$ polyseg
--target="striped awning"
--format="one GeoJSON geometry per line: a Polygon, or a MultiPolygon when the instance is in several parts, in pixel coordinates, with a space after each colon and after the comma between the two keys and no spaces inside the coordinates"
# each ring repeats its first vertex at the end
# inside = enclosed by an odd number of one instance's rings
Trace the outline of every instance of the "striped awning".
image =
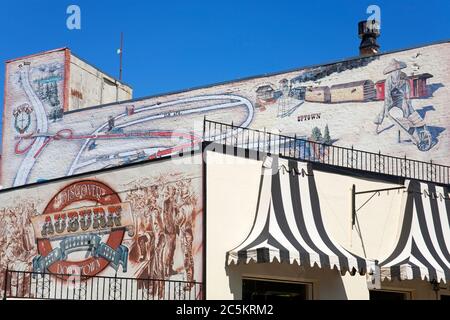
{"type": "Polygon", "coordinates": [[[324,268],[336,268],[343,274],[349,271],[352,275],[358,272],[362,274],[368,273],[372,274],[375,270],[375,262],[360,257],[351,253],[331,239],[324,226],[320,208],[318,195],[312,169],[308,164],[295,161],[282,160],[276,157],[268,158],[264,161],[260,183],[256,215],[252,229],[242,244],[227,253],[227,264],[254,261],[258,263],[280,262],[297,263],[302,266],[316,266],[324,268]]]}
{"type": "Polygon", "coordinates": [[[404,280],[419,279],[446,283],[450,278],[450,212],[449,189],[429,183],[423,183],[416,181],[406,181],[407,190],[404,194],[404,214],[402,226],[397,245],[388,258],[380,263],[381,279],[395,279],[404,280]]]}

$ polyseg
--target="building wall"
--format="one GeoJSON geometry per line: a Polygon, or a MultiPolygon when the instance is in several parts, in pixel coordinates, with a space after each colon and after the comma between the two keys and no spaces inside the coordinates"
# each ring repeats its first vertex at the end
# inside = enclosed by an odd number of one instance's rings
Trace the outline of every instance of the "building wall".
{"type": "MultiPolygon", "coordinates": [[[[5,92],[5,102],[3,115],[3,139],[5,143],[2,147],[6,154],[14,154],[21,158],[23,170],[17,171],[14,164],[8,161],[12,166],[8,166],[4,170],[7,176],[18,181],[13,185],[23,185],[27,179],[18,172],[26,176],[32,171],[40,154],[46,147],[49,136],[62,136],[52,131],[64,122],[65,112],[85,108],[90,106],[132,99],[132,89],[109,76],[75,56],[66,48],[62,48],[8,61],[6,63],[5,92]],[[12,136],[15,141],[13,144],[7,142],[12,136]]],[[[51,177],[60,177],[65,175],[57,174],[51,177]]],[[[43,180],[39,178],[27,183],[43,180]]],[[[11,186],[11,182],[4,185],[11,186]]]]}
{"type": "Polygon", "coordinates": [[[70,80],[69,85],[70,89],[69,98],[69,110],[76,110],[88,107],[132,99],[132,90],[130,87],[123,84],[73,55],[70,55],[70,80]]]}
{"type": "MultiPolygon", "coordinates": [[[[240,299],[242,292],[242,278],[247,277],[273,279],[313,283],[315,299],[369,299],[369,293],[365,276],[347,274],[343,277],[335,270],[330,270],[275,263],[267,264],[258,264],[254,263],[226,266],[225,261],[226,252],[240,245],[250,233],[255,216],[262,161],[241,158],[216,152],[207,152],[206,195],[207,221],[207,299],[240,299]]],[[[399,185],[367,180],[363,177],[351,177],[346,175],[326,173],[315,170],[314,175],[316,182],[324,224],[330,237],[350,251],[361,256],[381,261],[389,255],[395,247],[401,226],[403,214],[402,209],[402,194],[395,191],[381,193],[365,205],[358,213],[358,219],[361,235],[351,225],[351,188],[354,183],[358,191],[395,187],[399,185]]],[[[435,299],[435,293],[427,281],[382,281],[382,290],[399,290],[413,293],[412,299],[435,299]]],[[[356,208],[360,207],[372,194],[358,196],[356,200],[356,208]]],[[[440,292],[449,292],[448,287],[440,292]]]]}
{"type": "MultiPolygon", "coordinates": [[[[32,98],[32,93],[27,94],[17,80],[18,74],[22,73],[25,78],[34,76],[32,71],[24,72],[18,66],[21,62],[7,64],[7,102],[4,114],[3,154],[4,158],[2,181],[6,187],[21,185],[39,180],[71,175],[160,155],[173,153],[190,145],[191,138],[195,141],[201,139],[203,118],[258,129],[275,129],[282,134],[309,138],[315,126],[323,131],[328,124],[332,144],[392,155],[443,164],[448,164],[450,156],[450,120],[446,105],[450,95],[449,87],[450,43],[442,43],[383,55],[355,59],[327,65],[296,70],[290,72],[238,81],[182,92],[65,113],[59,121],[46,120],[39,110],[40,101],[32,98]],[[336,103],[304,101],[301,96],[293,93],[304,88],[327,87],[359,81],[370,80],[375,83],[388,77],[383,71],[390,66],[394,58],[406,64],[406,68],[400,70],[408,76],[425,72],[434,76],[427,80],[428,96],[410,100],[411,105],[426,121],[428,147],[421,151],[410,136],[389,119],[384,119],[377,133],[374,121],[384,109],[384,101],[373,100],[336,103]],[[14,110],[24,102],[33,107],[31,125],[21,134],[14,126],[15,121],[14,110]],[[273,98],[262,102],[257,96],[258,88],[268,86],[274,89],[273,98]],[[279,85],[287,80],[292,88],[284,97],[279,85]],[[38,121],[42,116],[39,134],[47,137],[36,137],[38,121]],[[307,121],[299,121],[306,115],[319,114],[307,121]]],[[[395,108],[394,115],[399,117],[400,109],[395,108]]]]}
{"type": "Polygon", "coordinates": [[[296,265],[280,264],[276,263],[268,264],[260,264],[250,263],[246,265],[230,266],[227,270],[228,285],[227,292],[220,292],[212,289],[219,281],[207,282],[207,299],[242,299],[242,279],[266,279],[284,282],[297,282],[312,285],[310,298],[316,300],[363,300],[369,298],[365,277],[356,278],[349,275],[342,277],[337,270],[312,268],[303,268],[296,265]]]}
{"type": "MultiPolygon", "coordinates": [[[[171,158],[77,177],[0,192],[0,280],[3,289],[4,270],[27,271],[66,274],[81,274],[89,276],[114,276],[131,278],[162,279],[203,282],[203,209],[201,156],[185,156],[182,165],[171,158]],[[91,245],[97,243],[90,252],[79,244],[70,250],[72,244],[80,240],[80,236],[89,237],[91,245]],[[117,253],[116,260],[110,260],[101,255],[102,249],[108,246],[117,253]],[[54,263],[46,265],[44,260],[51,252],[59,257],[54,263]],[[84,230],[82,212],[88,212],[92,218],[84,230]],[[118,212],[117,205],[121,208],[119,221],[111,219],[110,213],[118,212]],[[64,215],[66,229],[62,228],[56,217],[64,215]],[[106,226],[92,212],[108,218],[106,226]],[[64,252],[68,254],[64,259],[64,252]]],[[[165,294],[162,289],[156,290],[154,294],[162,298],[165,294]]],[[[201,299],[201,291],[197,287],[192,289],[201,299]]]]}
{"type": "Polygon", "coordinates": [[[45,116],[45,118],[61,115],[65,105],[66,69],[65,61],[66,49],[58,49],[36,55],[9,61],[6,64],[5,91],[4,121],[5,127],[3,130],[5,135],[12,134],[11,130],[19,134],[25,134],[31,132],[46,132],[48,129],[48,124],[41,118],[45,116]],[[26,111],[24,106],[27,106],[26,111]]]}

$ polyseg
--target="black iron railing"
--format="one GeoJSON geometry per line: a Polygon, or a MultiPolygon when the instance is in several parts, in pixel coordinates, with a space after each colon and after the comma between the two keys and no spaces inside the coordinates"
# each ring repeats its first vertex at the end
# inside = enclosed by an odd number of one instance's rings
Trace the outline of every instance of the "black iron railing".
{"type": "Polygon", "coordinates": [[[2,299],[44,299],[67,300],[199,300],[203,298],[203,284],[198,282],[133,278],[98,276],[89,277],[78,275],[69,275],[7,270],[2,273],[2,299]]]}
{"type": "Polygon", "coordinates": [[[405,157],[397,157],[355,149],[325,144],[296,137],[292,137],[266,131],[251,129],[204,119],[203,140],[207,142],[213,142],[263,152],[306,161],[315,162],[336,166],[401,177],[444,184],[450,184],[450,167],[434,163],[409,159],[405,157]]]}

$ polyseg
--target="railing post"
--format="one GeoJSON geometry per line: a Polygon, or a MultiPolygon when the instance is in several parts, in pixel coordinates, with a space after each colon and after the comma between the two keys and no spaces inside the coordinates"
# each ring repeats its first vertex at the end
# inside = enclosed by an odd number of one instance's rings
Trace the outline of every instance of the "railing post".
{"type": "Polygon", "coordinates": [[[404,160],[404,166],[402,168],[402,176],[403,176],[407,177],[406,168],[407,158],[405,153],[404,160]]]}
{"type": "Polygon", "coordinates": [[[259,158],[260,146],[260,132],[258,129],[258,137],[257,148],[258,156],[259,158]]]}
{"type": "Polygon", "coordinates": [[[7,294],[7,289],[8,275],[9,271],[8,270],[8,264],[5,271],[4,286],[3,300],[4,300],[8,299],[6,298],[7,294]]]}
{"type": "Polygon", "coordinates": [[[204,142],[206,137],[206,116],[204,116],[203,123],[203,131],[202,138],[202,142],[204,142]]]}
{"type": "Polygon", "coordinates": [[[44,298],[44,293],[45,277],[45,273],[46,269],[44,268],[42,276],[42,281],[41,294],[42,296],[40,297],[44,298]]]}
{"type": "Polygon", "coordinates": [[[232,120],[231,125],[231,131],[230,138],[232,145],[234,142],[233,138],[234,134],[234,123],[232,120]]]}
{"type": "MultiPolygon", "coordinates": [[[[297,140],[297,134],[295,134],[294,139],[294,151],[293,158],[297,158],[296,154],[297,140]]],[[[300,151],[299,154],[300,156],[300,151]]]]}
{"type": "Polygon", "coordinates": [[[248,134],[247,135],[247,149],[249,149],[249,144],[250,140],[249,142],[250,138],[249,140],[250,131],[247,129],[248,134]]]}
{"type": "Polygon", "coordinates": [[[352,144],[351,149],[351,168],[353,168],[353,162],[354,158],[353,160],[354,152],[354,147],[352,144]]]}
{"type": "Polygon", "coordinates": [[[430,169],[431,177],[431,181],[434,182],[433,179],[433,163],[431,158],[430,160],[430,169]]]}
{"type": "MultiPolygon", "coordinates": [[[[278,146],[278,154],[281,155],[281,135],[277,134],[278,146]]],[[[282,145],[284,145],[284,156],[285,154],[285,143],[282,145]]],[[[285,142],[285,138],[284,141],[285,142]]]]}
{"type": "Polygon", "coordinates": [[[378,158],[378,172],[381,173],[381,152],[379,149],[378,158]]]}
{"type": "Polygon", "coordinates": [[[264,126],[263,139],[264,139],[263,142],[263,152],[266,152],[266,129],[264,126]]]}
{"type": "Polygon", "coordinates": [[[117,270],[114,276],[114,282],[113,293],[114,295],[113,300],[116,300],[116,293],[117,287],[116,289],[117,281],[117,270]]]}

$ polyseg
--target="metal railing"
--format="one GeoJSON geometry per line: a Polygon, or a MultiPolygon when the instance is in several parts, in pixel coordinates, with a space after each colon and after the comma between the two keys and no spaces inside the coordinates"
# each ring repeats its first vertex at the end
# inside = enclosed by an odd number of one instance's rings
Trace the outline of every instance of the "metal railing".
{"type": "Polygon", "coordinates": [[[450,166],[441,165],[431,162],[427,162],[392,156],[355,149],[331,145],[300,138],[287,136],[265,131],[236,126],[204,119],[203,140],[207,142],[211,142],[263,152],[301,160],[376,173],[444,184],[450,184],[450,166]]]}
{"type": "Polygon", "coordinates": [[[4,278],[0,281],[3,285],[2,290],[2,299],[43,299],[66,300],[198,300],[203,299],[203,284],[199,282],[190,282],[184,281],[131,278],[99,276],[88,277],[81,275],[70,275],[41,273],[22,271],[5,270],[2,274],[4,278]]]}

